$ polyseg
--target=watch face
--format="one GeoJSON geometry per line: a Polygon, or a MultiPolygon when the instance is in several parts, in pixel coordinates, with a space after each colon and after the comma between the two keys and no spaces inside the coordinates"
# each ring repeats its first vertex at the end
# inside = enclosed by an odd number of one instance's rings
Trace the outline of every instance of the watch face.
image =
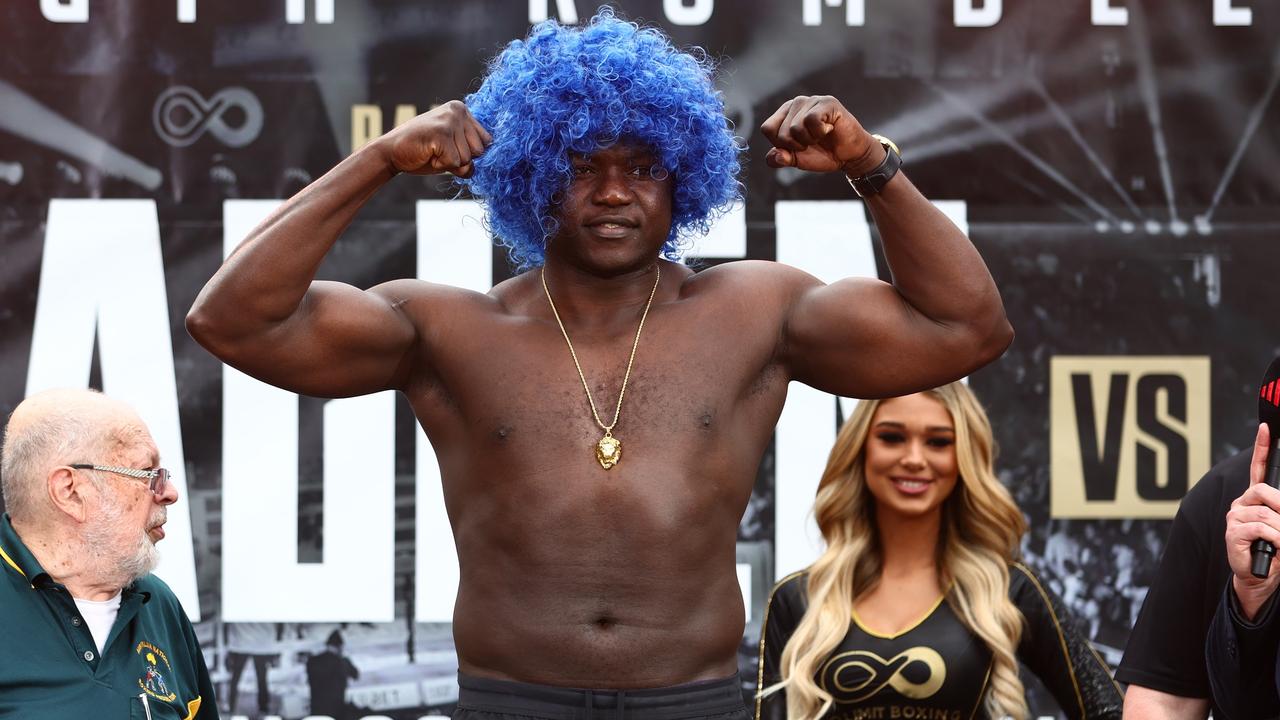
{"type": "Polygon", "coordinates": [[[890,139],[882,135],[877,134],[873,134],[872,137],[881,143],[887,150],[891,149],[893,153],[901,155],[901,152],[898,146],[890,139]]]}

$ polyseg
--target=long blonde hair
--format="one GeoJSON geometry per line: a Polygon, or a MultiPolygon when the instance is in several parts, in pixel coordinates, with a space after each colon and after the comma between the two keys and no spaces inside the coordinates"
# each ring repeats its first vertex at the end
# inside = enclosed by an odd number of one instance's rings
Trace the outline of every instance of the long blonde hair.
{"type": "MultiPolygon", "coordinates": [[[[1024,720],[1027,710],[1015,652],[1022,632],[1023,616],[1008,598],[1009,563],[1016,558],[1026,522],[1011,496],[993,473],[994,441],[989,420],[973,393],[962,383],[953,383],[925,392],[942,403],[954,419],[959,482],[944,504],[937,558],[941,586],[949,588],[946,597],[957,617],[994,653],[985,707],[991,717],[1024,720]]],[[[848,632],[855,599],[874,587],[881,575],[882,554],[874,518],[875,502],[865,482],[864,447],[879,400],[861,401],[838,434],[817,492],[814,515],[828,547],[808,571],[809,609],[786,644],[780,659],[781,682],[765,692],[787,689],[787,717],[796,720],[815,720],[830,709],[834,698],[814,682],[817,671],[848,632]]]]}

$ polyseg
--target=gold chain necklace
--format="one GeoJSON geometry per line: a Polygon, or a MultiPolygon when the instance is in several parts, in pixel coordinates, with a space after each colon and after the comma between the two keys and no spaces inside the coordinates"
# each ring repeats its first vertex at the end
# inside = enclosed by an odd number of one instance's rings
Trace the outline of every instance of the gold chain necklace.
{"type": "Polygon", "coordinates": [[[596,445],[595,450],[596,459],[604,469],[608,470],[620,461],[621,451],[620,441],[612,436],[612,430],[618,421],[622,404],[644,323],[656,293],[660,278],[660,267],[655,266],[655,282],[641,317],[630,354],[614,415],[611,423],[607,425],[601,421],[586,379],[569,336],[554,304],[545,279],[545,266],[540,272],[542,285],[555,319],[570,350],[572,358],[587,396],[594,420],[606,432],[596,445]]]}

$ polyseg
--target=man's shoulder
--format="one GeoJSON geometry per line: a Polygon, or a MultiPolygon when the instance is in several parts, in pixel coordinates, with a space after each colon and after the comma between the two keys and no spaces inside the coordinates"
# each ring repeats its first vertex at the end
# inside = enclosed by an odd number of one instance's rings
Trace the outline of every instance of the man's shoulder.
{"type": "Polygon", "coordinates": [[[144,606],[150,609],[176,612],[185,617],[181,604],[176,595],[167,583],[154,574],[148,574],[138,579],[132,587],[133,591],[145,594],[145,602],[144,606]]]}
{"type": "Polygon", "coordinates": [[[449,315],[470,308],[480,311],[501,311],[501,306],[496,293],[500,287],[512,281],[505,281],[487,292],[474,290],[456,285],[410,278],[404,278],[386,282],[370,288],[369,292],[382,298],[396,308],[412,317],[432,315],[449,315]]]}
{"type": "Polygon", "coordinates": [[[156,575],[148,573],[135,581],[134,589],[151,593],[155,596],[161,595],[171,598],[176,598],[171,588],[166,582],[156,575]]]}
{"type": "Polygon", "coordinates": [[[724,262],[699,270],[685,282],[714,280],[718,282],[791,283],[801,281],[806,278],[812,279],[812,276],[797,268],[780,262],[752,259],[743,259],[724,262]]]}
{"type": "Polygon", "coordinates": [[[1211,514],[1215,517],[1225,511],[1228,506],[1247,489],[1249,481],[1249,469],[1251,457],[1251,447],[1230,457],[1213,466],[1186,494],[1180,504],[1179,515],[1196,515],[1211,514]]]}
{"type": "Polygon", "coordinates": [[[773,297],[773,305],[789,297],[794,297],[808,288],[822,285],[819,280],[799,269],[782,263],[763,260],[733,260],[699,270],[683,280],[681,293],[684,298],[699,297],[715,297],[733,301],[748,300],[757,308],[773,297]]]}

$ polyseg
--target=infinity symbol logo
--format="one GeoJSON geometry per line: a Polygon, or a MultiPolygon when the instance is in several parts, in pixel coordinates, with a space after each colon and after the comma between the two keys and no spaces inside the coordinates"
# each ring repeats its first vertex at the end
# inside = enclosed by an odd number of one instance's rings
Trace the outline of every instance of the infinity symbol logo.
{"type": "Polygon", "coordinates": [[[257,138],[263,125],[263,109],[256,96],[243,87],[231,87],[223,89],[207,100],[197,91],[187,86],[175,86],[166,90],[158,97],[153,109],[153,125],[158,135],[167,143],[178,148],[190,145],[207,131],[224,144],[233,147],[243,147],[257,138]],[[223,116],[233,108],[239,108],[244,116],[237,128],[230,125],[223,116]]]}
{"type": "Polygon", "coordinates": [[[840,704],[858,702],[873,696],[887,685],[907,699],[923,699],[933,696],[943,685],[946,675],[946,667],[942,656],[932,648],[917,646],[908,649],[887,660],[869,651],[856,651],[840,654],[830,660],[823,666],[820,676],[823,685],[840,704]],[[914,682],[908,675],[919,678],[922,670],[927,674],[921,682],[914,682]]]}

